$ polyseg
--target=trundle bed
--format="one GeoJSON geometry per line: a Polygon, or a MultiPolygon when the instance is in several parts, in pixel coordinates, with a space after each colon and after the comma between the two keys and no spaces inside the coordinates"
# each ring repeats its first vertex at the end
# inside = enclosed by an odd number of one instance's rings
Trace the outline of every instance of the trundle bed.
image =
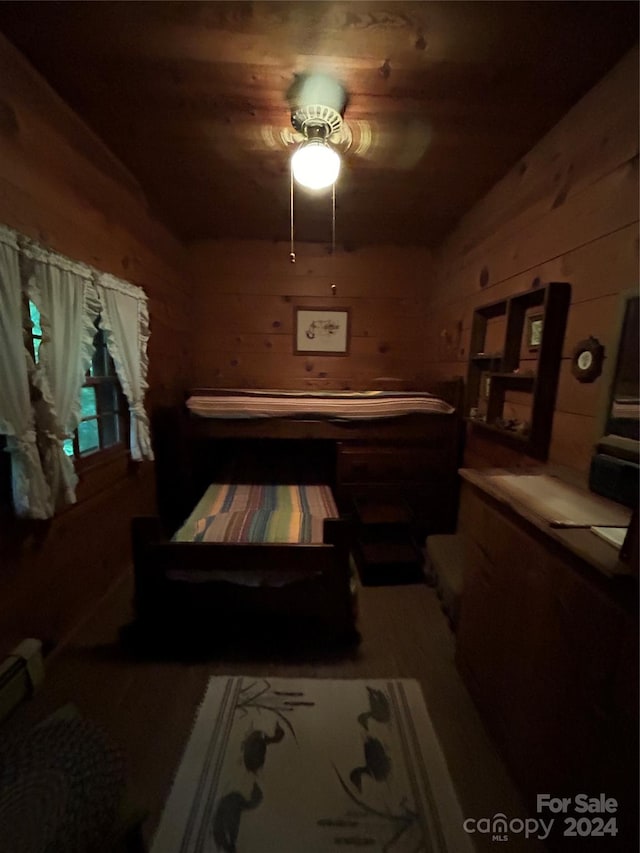
{"type": "MultiPolygon", "coordinates": [[[[206,636],[269,639],[282,632],[289,640],[312,633],[326,641],[352,639],[355,635],[355,584],[351,560],[352,524],[349,514],[353,474],[368,452],[394,465],[406,458],[410,485],[429,486],[438,507],[449,504],[456,479],[459,449],[459,383],[452,383],[450,401],[425,392],[299,392],[217,389],[192,391],[183,407],[157,409],[152,418],[160,517],[133,519],[136,618],[140,629],[168,640],[196,630],[206,636]]],[[[394,490],[397,470],[386,480],[376,468],[376,482],[361,483],[364,489],[394,490]]]]}

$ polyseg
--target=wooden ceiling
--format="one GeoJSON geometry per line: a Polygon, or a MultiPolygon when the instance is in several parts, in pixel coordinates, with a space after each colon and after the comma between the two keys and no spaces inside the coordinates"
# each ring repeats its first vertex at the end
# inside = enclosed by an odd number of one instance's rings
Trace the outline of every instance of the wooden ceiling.
{"type": "MultiPolygon", "coordinates": [[[[372,2],[0,2],[0,28],[133,173],[144,190],[154,214],[185,240],[232,237],[288,240],[290,231],[289,156],[295,147],[286,94],[296,75],[318,70],[336,77],[347,88],[346,133],[341,143],[343,167],[337,188],[336,241],[347,248],[369,243],[437,245],[467,210],[489,190],[638,39],[638,3],[630,2],[372,2]]],[[[331,239],[331,194],[295,191],[295,239],[326,242],[331,239]]]]}

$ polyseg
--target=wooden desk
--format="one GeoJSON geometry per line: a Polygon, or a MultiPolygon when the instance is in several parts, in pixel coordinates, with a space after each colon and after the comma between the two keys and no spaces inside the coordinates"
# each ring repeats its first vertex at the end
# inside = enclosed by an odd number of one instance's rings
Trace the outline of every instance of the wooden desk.
{"type": "MultiPolygon", "coordinates": [[[[459,473],[463,480],[475,486],[478,490],[497,501],[508,514],[523,520],[604,575],[608,577],[631,575],[631,570],[628,564],[621,561],[615,548],[602,540],[591,531],[589,525],[571,527],[561,526],[554,526],[538,511],[536,502],[518,499],[513,492],[501,486],[501,475],[516,473],[501,469],[461,469],[459,473]]],[[[572,483],[583,502],[583,518],[587,517],[585,508],[589,507],[589,514],[594,523],[600,523],[604,516],[622,526],[627,526],[630,522],[632,512],[626,508],[589,492],[572,483]],[[598,510],[602,506],[605,515],[599,515],[598,510]]],[[[530,476],[532,472],[528,469],[524,476],[530,476]]],[[[544,467],[539,472],[551,470],[544,467]]]]}

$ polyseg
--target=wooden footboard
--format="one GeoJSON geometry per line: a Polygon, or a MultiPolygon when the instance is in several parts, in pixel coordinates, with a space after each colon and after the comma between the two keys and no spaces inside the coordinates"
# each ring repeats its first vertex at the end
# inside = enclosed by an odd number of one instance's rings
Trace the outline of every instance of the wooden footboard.
{"type": "Polygon", "coordinates": [[[325,519],[323,544],[270,544],[171,542],[164,536],[159,518],[133,518],[132,532],[135,580],[135,609],[138,628],[168,641],[196,635],[199,641],[283,634],[295,639],[298,632],[315,633],[329,641],[351,639],[355,633],[354,606],[351,592],[349,554],[350,533],[348,523],[341,519],[325,519]],[[235,575],[250,576],[251,585],[236,583],[231,579],[235,575]]]}

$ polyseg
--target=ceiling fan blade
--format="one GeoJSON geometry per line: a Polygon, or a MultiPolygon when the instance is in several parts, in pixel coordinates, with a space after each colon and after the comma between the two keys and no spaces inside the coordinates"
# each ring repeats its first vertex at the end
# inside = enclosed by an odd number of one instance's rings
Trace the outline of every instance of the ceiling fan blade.
{"type": "MultiPolygon", "coordinates": [[[[361,162],[364,166],[392,168],[398,170],[410,170],[416,166],[429,149],[433,135],[431,123],[421,116],[396,116],[392,122],[382,122],[375,118],[350,116],[346,114],[339,126],[329,137],[330,144],[348,161],[361,162]]],[[[247,152],[255,152],[292,154],[296,147],[306,138],[299,123],[291,123],[294,116],[314,105],[328,107],[344,116],[349,97],[343,86],[335,78],[323,73],[297,73],[285,95],[291,113],[284,112],[281,122],[275,115],[262,115],[262,121],[251,120],[236,122],[225,130],[236,138],[238,156],[247,152]]]]}
{"type": "Polygon", "coordinates": [[[383,126],[379,123],[363,119],[356,119],[348,122],[351,138],[349,153],[371,163],[374,167],[378,164],[398,170],[409,170],[415,167],[429,149],[433,135],[432,127],[429,122],[421,118],[413,117],[403,120],[401,124],[395,123],[393,127],[383,126]]]}

